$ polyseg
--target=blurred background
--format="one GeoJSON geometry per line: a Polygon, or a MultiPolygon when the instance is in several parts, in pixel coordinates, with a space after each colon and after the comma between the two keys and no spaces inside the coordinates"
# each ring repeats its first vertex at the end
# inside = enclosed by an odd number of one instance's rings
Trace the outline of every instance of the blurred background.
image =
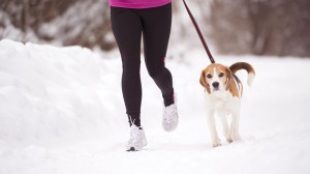
{"type": "Polygon", "coordinates": [[[248,62],[255,67],[256,75],[253,86],[250,88],[245,84],[247,76],[245,71],[238,74],[244,85],[244,93],[242,101],[240,130],[242,141],[230,144],[226,143],[220,128],[219,135],[222,139],[223,147],[212,149],[206,119],[204,88],[199,83],[201,71],[209,62],[196,32],[181,0],[173,0],[173,24],[167,56],[167,66],[173,75],[174,87],[181,121],[177,130],[168,134],[162,128],[162,94],[148,74],[145,64],[141,66],[141,80],[143,88],[143,97],[141,109],[141,117],[149,143],[144,152],[127,155],[125,149],[129,134],[129,128],[121,90],[122,62],[111,29],[108,0],[0,0],[0,174],[54,174],[63,173],[70,174],[101,173],[124,174],[122,173],[149,174],[167,173],[186,174],[190,173],[201,174],[245,173],[258,174],[310,174],[310,109],[309,105],[310,97],[310,36],[310,0],[187,0],[188,4],[193,12],[217,62],[227,65],[240,61],[248,62]]]}
{"type": "MultiPolygon", "coordinates": [[[[189,5],[198,21],[207,41],[211,46],[213,51],[219,54],[245,54],[264,55],[285,56],[310,57],[310,0],[232,0],[188,0],[189,5]]],[[[75,45],[79,45],[93,49],[95,48],[107,52],[114,50],[116,46],[113,35],[111,31],[109,9],[107,0],[0,0],[0,39],[8,38],[14,40],[24,42],[45,43],[62,46],[75,45]]],[[[180,47],[184,50],[202,45],[201,44],[186,12],[181,0],[173,0],[173,22],[170,46],[180,47]]]]}

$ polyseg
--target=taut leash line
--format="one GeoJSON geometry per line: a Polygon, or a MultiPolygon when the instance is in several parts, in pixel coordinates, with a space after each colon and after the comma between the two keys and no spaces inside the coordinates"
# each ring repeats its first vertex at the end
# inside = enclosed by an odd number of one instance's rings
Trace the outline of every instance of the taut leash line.
{"type": "Polygon", "coordinates": [[[183,0],[183,2],[187,11],[187,12],[189,15],[193,24],[194,24],[196,30],[203,45],[211,62],[211,63],[215,63],[215,61],[212,55],[204,38],[203,37],[201,30],[200,30],[198,25],[190,10],[185,1],[186,0],[183,0]]]}

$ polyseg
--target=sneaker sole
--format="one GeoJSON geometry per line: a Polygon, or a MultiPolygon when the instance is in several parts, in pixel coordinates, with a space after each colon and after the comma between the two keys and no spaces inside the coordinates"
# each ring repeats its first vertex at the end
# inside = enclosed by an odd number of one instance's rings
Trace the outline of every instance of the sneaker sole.
{"type": "Polygon", "coordinates": [[[134,147],[131,147],[125,151],[129,152],[136,152],[137,151],[134,147]]]}

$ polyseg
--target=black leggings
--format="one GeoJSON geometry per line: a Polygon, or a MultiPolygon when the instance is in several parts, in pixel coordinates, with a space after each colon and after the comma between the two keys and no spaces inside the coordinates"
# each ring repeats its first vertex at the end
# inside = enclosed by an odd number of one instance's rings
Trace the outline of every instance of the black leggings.
{"type": "Polygon", "coordinates": [[[111,7],[111,15],[112,29],[121,54],[123,71],[122,76],[122,90],[127,114],[129,118],[130,126],[133,122],[136,126],[141,126],[140,119],[140,112],[142,96],[140,73],[140,49],[141,37],[143,33],[145,62],[148,72],[160,89],[164,100],[164,105],[167,106],[174,103],[174,96],[171,73],[169,71],[165,66],[164,58],[165,59],[170,32],[171,24],[171,3],[160,7],[144,9],[129,9],[125,8],[111,7]]]}

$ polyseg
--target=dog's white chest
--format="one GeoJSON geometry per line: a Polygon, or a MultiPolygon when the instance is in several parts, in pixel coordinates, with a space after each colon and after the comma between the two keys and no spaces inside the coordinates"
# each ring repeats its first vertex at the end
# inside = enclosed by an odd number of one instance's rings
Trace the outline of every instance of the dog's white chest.
{"type": "Polygon", "coordinates": [[[214,110],[214,111],[229,112],[236,109],[237,108],[239,108],[240,103],[240,99],[237,97],[232,96],[232,94],[228,91],[225,91],[221,92],[217,92],[210,94],[208,94],[206,95],[207,103],[206,103],[208,108],[214,110]]]}

